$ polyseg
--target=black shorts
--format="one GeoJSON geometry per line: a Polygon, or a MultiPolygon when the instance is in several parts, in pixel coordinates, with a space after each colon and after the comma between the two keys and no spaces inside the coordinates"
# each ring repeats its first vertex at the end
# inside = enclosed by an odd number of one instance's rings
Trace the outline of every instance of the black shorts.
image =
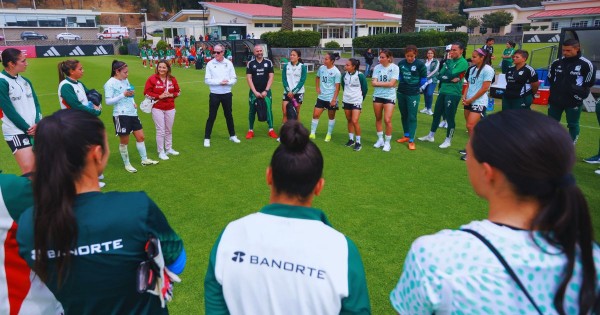
{"type": "MultiPolygon", "coordinates": [[[[296,95],[295,93],[293,97],[296,99],[297,103],[302,104],[303,100],[303,93],[297,93],[296,95]]],[[[292,100],[288,98],[287,93],[284,93],[282,99],[283,101],[287,101],[289,102],[292,100]]]]}
{"type": "Polygon", "coordinates": [[[362,104],[360,103],[350,103],[342,102],[343,104],[343,109],[346,110],[357,110],[361,111],[362,109],[362,104]]]}
{"type": "Polygon", "coordinates": [[[373,103],[391,104],[395,105],[395,100],[388,99],[377,97],[373,97],[373,103]]]}
{"type": "Polygon", "coordinates": [[[329,101],[325,101],[320,99],[317,99],[315,106],[317,108],[321,108],[329,110],[338,110],[339,108],[337,105],[337,101],[334,106],[331,106],[331,104],[329,101]]]}
{"type": "Polygon", "coordinates": [[[14,154],[19,150],[29,147],[33,146],[32,145],[31,137],[25,134],[20,134],[12,136],[11,140],[6,141],[12,153],[13,154],[14,154]]]}
{"type": "Polygon", "coordinates": [[[484,114],[486,110],[486,106],[482,105],[476,105],[470,104],[472,105],[464,105],[464,110],[472,112],[484,114]]]}
{"type": "Polygon", "coordinates": [[[117,135],[128,135],[134,131],[141,130],[142,126],[138,116],[113,116],[113,120],[115,127],[115,131],[117,135]]]}

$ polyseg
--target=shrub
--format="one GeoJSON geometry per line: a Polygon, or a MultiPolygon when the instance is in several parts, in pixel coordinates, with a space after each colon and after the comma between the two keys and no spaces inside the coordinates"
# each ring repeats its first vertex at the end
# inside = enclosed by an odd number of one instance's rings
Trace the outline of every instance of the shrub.
{"type": "Polygon", "coordinates": [[[540,30],[545,31],[547,29],[548,29],[549,26],[547,25],[542,25],[544,26],[540,26],[540,30]]]}
{"type": "Polygon", "coordinates": [[[156,48],[159,50],[164,50],[166,49],[168,45],[167,44],[164,40],[160,40],[156,45],[156,48]]]}
{"type": "Polygon", "coordinates": [[[324,47],[330,49],[334,49],[342,47],[340,45],[337,41],[328,41],[330,42],[325,43],[324,47]]]}
{"type": "MultiPolygon", "coordinates": [[[[395,34],[382,34],[370,36],[358,37],[353,40],[353,47],[365,49],[370,48],[404,48],[410,44],[415,45],[419,48],[434,47],[441,47],[457,41],[464,43],[466,45],[468,41],[468,34],[463,32],[449,32],[428,31],[424,32],[395,34]]],[[[439,52],[443,54],[443,49],[439,52]]]]}
{"type": "Polygon", "coordinates": [[[126,45],[122,45],[118,47],[119,54],[122,55],[128,55],[128,49],[126,45]]]}
{"type": "Polygon", "coordinates": [[[532,25],[523,25],[523,31],[530,31],[532,27],[530,26],[532,25]]]}
{"type": "Polygon", "coordinates": [[[138,48],[140,48],[144,46],[151,47],[153,43],[153,41],[149,40],[140,40],[138,44],[138,48]]]}
{"type": "Polygon", "coordinates": [[[270,47],[313,47],[318,46],[321,38],[320,32],[310,31],[278,31],[276,32],[269,32],[261,34],[261,39],[265,40],[270,47]]]}

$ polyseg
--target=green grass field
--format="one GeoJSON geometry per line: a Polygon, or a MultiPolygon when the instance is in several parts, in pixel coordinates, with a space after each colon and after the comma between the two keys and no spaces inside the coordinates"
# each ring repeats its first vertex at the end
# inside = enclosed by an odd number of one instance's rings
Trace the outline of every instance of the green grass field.
{"type": "MultiPolygon", "coordinates": [[[[391,152],[385,153],[372,147],[376,139],[371,101],[366,101],[360,122],[363,130],[363,151],[355,152],[344,146],[348,136],[343,112],[339,112],[332,142],[323,142],[328,118],[321,117],[316,142],[325,157],[325,188],[321,196],[316,198],[314,206],[325,211],[335,228],[352,238],[360,250],[366,269],[373,314],[392,314],[388,297],[402,270],[403,261],[411,243],[417,237],[486,217],[486,204],[473,193],[466,174],[465,163],[459,160],[458,150],[464,148],[467,139],[462,111],[457,114],[457,131],[451,148],[445,150],[437,148],[445,136],[445,129],[441,129],[436,136],[436,143],[417,142],[417,151],[412,151],[394,141],[391,152]]],[[[171,225],[183,237],[188,255],[188,264],[182,276],[183,282],[175,288],[175,299],[169,306],[173,314],[204,313],[203,282],[210,250],[216,238],[228,222],[257,211],[269,201],[269,189],[265,182],[265,170],[278,143],[267,137],[267,123],[256,123],[255,128],[256,137],[251,142],[244,139],[248,124],[247,86],[243,68],[237,69],[239,81],[234,88],[234,117],[241,144],[229,142],[224,118],[220,109],[212,137],[212,148],[202,147],[205,123],[208,113],[208,89],[203,80],[205,70],[175,68],[173,72],[181,85],[182,95],[176,100],[177,112],[174,129],[174,148],[182,154],[152,167],[141,167],[133,140],[129,147],[131,159],[138,172],[133,175],[125,171],[119,154],[117,137],[109,136],[111,155],[105,173],[106,191],[146,191],[166,214],[171,225]]],[[[580,160],[597,153],[600,130],[594,114],[583,112],[581,119],[581,136],[576,148],[577,159],[574,174],[591,207],[595,231],[600,234],[600,176],[593,173],[598,167],[584,163],[580,160]]],[[[57,65],[63,58],[29,59],[28,71],[24,75],[32,80],[46,116],[59,109],[57,65]]],[[[112,56],[80,58],[85,68],[84,82],[88,88],[101,90],[109,75],[112,56]]],[[[136,86],[136,101],[141,102],[143,86],[151,70],[142,67],[138,57],[118,57],[129,63],[129,81],[136,86]]],[[[309,125],[316,95],[314,87],[314,73],[310,73],[306,86],[305,102],[300,116],[305,125],[309,125]]],[[[140,112],[150,158],[157,159],[154,126],[150,115],[140,112]]],[[[18,173],[18,167],[5,144],[0,146],[0,168],[6,173],[18,173]]],[[[281,118],[279,96],[282,92],[281,73],[277,68],[273,89],[276,125],[280,126],[281,118]]],[[[429,132],[431,116],[418,114],[417,137],[429,132]]],[[[114,131],[111,107],[105,105],[102,117],[109,135],[114,131]]],[[[394,139],[401,135],[400,115],[397,110],[393,115],[394,139]]],[[[534,106],[535,110],[545,112],[545,107],[534,106]]]]}

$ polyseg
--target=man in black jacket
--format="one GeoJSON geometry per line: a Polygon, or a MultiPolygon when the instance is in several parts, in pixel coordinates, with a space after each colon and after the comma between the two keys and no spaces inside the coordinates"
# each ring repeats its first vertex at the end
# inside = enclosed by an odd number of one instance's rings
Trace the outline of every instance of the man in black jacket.
{"type": "Polygon", "coordinates": [[[549,68],[548,79],[550,83],[550,95],[549,100],[548,115],[560,122],[563,111],[566,113],[567,126],[570,134],[575,144],[576,143],[580,130],[579,122],[582,109],[583,101],[590,93],[590,88],[594,85],[595,79],[595,72],[594,65],[587,59],[581,55],[579,42],[575,39],[568,39],[562,43],[562,58],[555,60],[549,68]]]}

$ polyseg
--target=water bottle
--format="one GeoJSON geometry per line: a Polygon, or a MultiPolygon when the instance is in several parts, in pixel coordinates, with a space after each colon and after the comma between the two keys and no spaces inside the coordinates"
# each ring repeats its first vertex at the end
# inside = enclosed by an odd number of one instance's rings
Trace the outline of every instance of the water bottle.
{"type": "MultiPolygon", "coordinates": [[[[128,89],[126,90],[130,91],[134,91],[135,89],[133,85],[130,85],[128,89]]],[[[133,95],[131,96],[129,96],[129,98],[133,98],[135,96],[133,95]]]]}
{"type": "Polygon", "coordinates": [[[292,97],[291,101],[294,107],[297,108],[298,108],[299,105],[296,99],[294,98],[296,97],[292,97]]]}

